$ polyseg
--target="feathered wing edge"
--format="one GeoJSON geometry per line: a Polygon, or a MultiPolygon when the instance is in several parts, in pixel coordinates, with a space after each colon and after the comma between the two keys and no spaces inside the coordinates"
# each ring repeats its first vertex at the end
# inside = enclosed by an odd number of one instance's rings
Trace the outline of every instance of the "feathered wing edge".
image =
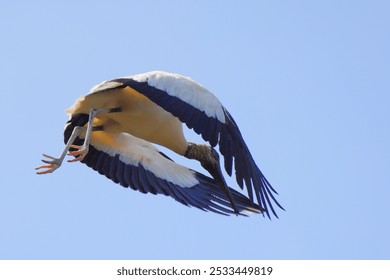
{"type": "Polygon", "coordinates": [[[116,79],[109,81],[121,87],[130,87],[144,95],[170,113],[177,117],[191,129],[202,136],[204,140],[209,142],[214,148],[218,143],[220,152],[224,157],[224,166],[227,173],[231,176],[234,161],[236,180],[242,190],[245,184],[250,200],[254,203],[254,195],[256,198],[257,202],[270,219],[270,211],[277,217],[278,217],[273,205],[276,204],[280,209],[285,210],[275,198],[274,194],[278,194],[265,177],[256,164],[233,118],[227,110],[221,105],[225,118],[223,122],[217,117],[209,116],[202,110],[195,107],[176,96],[172,95],[165,91],[150,85],[147,79],[142,82],[134,80],[130,77],[116,79]]]}
{"type": "MultiPolygon", "coordinates": [[[[199,183],[191,187],[182,187],[165,179],[160,178],[147,169],[141,162],[136,165],[123,162],[119,153],[112,156],[100,150],[93,146],[92,140],[88,153],[82,162],[113,181],[125,187],[129,187],[143,193],[162,194],[170,196],[179,202],[187,206],[192,206],[205,211],[209,211],[225,215],[235,214],[230,207],[230,203],[227,199],[225,194],[218,185],[216,185],[212,179],[200,173],[193,171],[194,176],[199,183]]],[[[259,213],[263,211],[258,205],[254,204],[246,197],[235,190],[231,189],[233,195],[239,212],[242,216],[246,213],[259,213]]],[[[69,121],[64,133],[64,139],[66,143],[75,124],[82,127],[88,120],[88,115],[83,114],[75,116],[69,121]]],[[[154,156],[160,156],[159,161],[172,161],[161,154],[158,153],[154,156]]],[[[81,145],[84,140],[77,138],[74,145],[81,145]]]]}

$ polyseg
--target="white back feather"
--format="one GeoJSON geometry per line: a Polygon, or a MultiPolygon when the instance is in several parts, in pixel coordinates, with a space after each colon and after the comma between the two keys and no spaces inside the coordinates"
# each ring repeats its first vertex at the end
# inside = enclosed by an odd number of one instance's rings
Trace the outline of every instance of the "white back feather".
{"type": "Polygon", "coordinates": [[[177,74],[169,73],[161,71],[153,71],[145,73],[126,77],[124,77],[140,82],[147,82],[149,85],[166,92],[170,95],[177,97],[183,101],[200,110],[205,112],[207,116],[216,118],[223,123],[225,123],[225,116],[221,102],[209,90],[190,78],[177,74]]]}
{"type": "Polygon", "coordinates": [[[146,141],[126,133],[113,134],[111,133],[105,133],[105,135],[113,140],[112,145],[106,145],[107,141],[99,141],[99,137],[91,137],[91,143],[95,148],[108,154],[113,157],[119,154],[119,159],[126,164],[137,166],[140,164],[147,170],[151,172],[160,178],[173,183],[181,187],[192,187],[200,182],[195,177],[195,172],[168,159],[161,155],[156,147],[146,141]]]}

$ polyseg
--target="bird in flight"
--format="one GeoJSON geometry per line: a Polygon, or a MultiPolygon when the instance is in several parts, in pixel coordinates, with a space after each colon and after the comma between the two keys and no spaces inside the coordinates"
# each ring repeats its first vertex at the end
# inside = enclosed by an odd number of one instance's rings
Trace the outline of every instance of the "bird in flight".
{"type": "Polygon", "coordinates": [[[190,78],[181,75],[159,71],[154,71],[141,74],[108,80],[93,87],[88,94],[77,99],[73,105],[65,111],[71,116],[65,126],[64,135],[65,148],[58,158],[43,154],[46,159],[41,160],[46,164],[36,168],[38,174],[51,173],[60,167],[67,154],[75,157],[67,162],[80,161],[116,183],[144,193],[163,194],[171,197],[182,204],[225,215],[252,213],[262,213],[271,218],[271,213],[278,218],[274,205],[284,210],[275,198],[276,192],[257,166],[232,116],[215,96],[204,87],[190,78]],[[163,146],[184,157],[197,160],[211,177],[178,164],[156,148],[152,143],[163,146]],[[228,175],[232,176],[234,166],[236,180],[241,189],[246,188],[248,197],[229,187],[224,178],[220,164],[219,154],[215,148],[217,144],[224,159],[224,168],[228,175]],[[202,137],[211,145],[191,143],[186,140],[183,133],[183,123],[202,137]]]}

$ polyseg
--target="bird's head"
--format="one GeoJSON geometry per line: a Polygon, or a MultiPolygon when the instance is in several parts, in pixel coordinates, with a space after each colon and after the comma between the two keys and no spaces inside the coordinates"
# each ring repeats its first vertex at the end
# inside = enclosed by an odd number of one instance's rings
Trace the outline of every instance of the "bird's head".
{"type": "Polygon", "coordinates": [[[219,155],[217,151],[212,147],[207,145],[201,144],[199,144],[189,143],[187,150],[185,154],[186,157],[191,159],[195,159],[199,161],[202,167],[208,171],[214,178],[219,178],[221,175],[221,173],[219,161],[219,155]]]}

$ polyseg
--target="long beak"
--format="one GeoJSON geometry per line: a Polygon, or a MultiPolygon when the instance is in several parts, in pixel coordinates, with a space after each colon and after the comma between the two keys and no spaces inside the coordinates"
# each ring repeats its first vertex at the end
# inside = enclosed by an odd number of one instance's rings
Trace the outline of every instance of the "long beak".
{"type": "Polygon", "coordinates": [[[212,167],[208,169],[208,170],[213,177],[217,184],[221,186],[222,189],[226,195],[236,215],[240,214],[239,213],[235,204],[234,199],[229,187],[227,185],[222,172],[219,160],[219,156],[217,152],[216,152],[214,148],[211,148],[212,152],[216,159],[216,165],[212,165],[212,167]]]}

